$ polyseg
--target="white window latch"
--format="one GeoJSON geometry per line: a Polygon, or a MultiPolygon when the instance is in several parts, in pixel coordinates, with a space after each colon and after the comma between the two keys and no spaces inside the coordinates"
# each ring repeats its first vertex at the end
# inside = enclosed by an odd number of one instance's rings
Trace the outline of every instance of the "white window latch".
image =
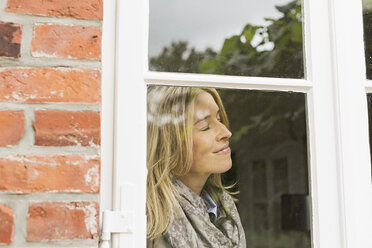
{"type": "Polygon", "coordinates": [[[102,225],[101,242],[100,247],[103,248],[109,248],[112,233],[133,233],[133,213],[131,212],[116,211],[104,210],[103,213],[102,225]]]}

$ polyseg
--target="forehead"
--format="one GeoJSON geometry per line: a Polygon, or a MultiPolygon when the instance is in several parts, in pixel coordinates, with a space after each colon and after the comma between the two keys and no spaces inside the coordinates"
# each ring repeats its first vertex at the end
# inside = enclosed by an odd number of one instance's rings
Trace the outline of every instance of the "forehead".
{"type": "Polygon", "coordinates": [[[217,108],[218,110],[218,106],[216,103],[213,97],[210,93],[204,91],[202,92],[196,96],[195,101],[195,106],[198,107],[210,107],[217,108]]]}
{"type": "Polygon", "coordinates": [[[207,115],[212,114],[218,112],[219,108],[211,94],[208,93],[204,91],[197,95],[197,96],[195,99],[195,115],[193,115],[197,118],[200,117],[198,118],[204,117],[199,115],[203,114],[201,115],[207,115]]]}

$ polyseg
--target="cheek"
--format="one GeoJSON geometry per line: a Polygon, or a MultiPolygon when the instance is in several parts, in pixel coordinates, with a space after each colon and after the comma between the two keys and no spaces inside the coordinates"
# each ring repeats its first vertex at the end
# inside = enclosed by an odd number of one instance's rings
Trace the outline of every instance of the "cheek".
{"type": "Polygon", "coordinates": [[[194,139],[193,146],[194,162],[199,162],[196,160],[200,160],[203,159],[204,156],[209,154],[212,150],[212,145],[210,141],[210,139],[208,139],[202,136],[198,136],[197,138],[195,137],[194,139]]]}

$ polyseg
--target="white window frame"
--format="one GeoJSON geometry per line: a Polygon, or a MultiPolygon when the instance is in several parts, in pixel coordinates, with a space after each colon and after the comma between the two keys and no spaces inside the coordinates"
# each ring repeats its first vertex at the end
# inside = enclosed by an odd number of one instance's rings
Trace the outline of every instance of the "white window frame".
{"type": "MultiPolygon", "coordinates": [[[[146,187],[146,86],[151,84],[200,86],[304,92],[307,96],[308,149],[309,153],[312,239],[314,248],[349,248],[372,247],[372,203],[371,170],[368,131],[367,92],[372,92],[372,82],[365,79],[365,71],[362,13],[362,0],[304,0],[304,32],[306,67],[306,79],[286,79],[155,72],[149,72],[147,66],[147,49],[149,0],[117,0],[115,77],[116,83],[115,94],[115,144],[113,178],[113,196],[112,209],[119,211],[133,211],[135,220],[132,233],[114,235],[112,247],[146,247],[146,217],[145,213],[146,187]]],[[[108,201],[108,197],[102,195],[108,193],[101,191],[101,202],[108,201]]],[[[103,74],[107,65],[107,61],[103,60],[103,74]]],[[[113,43],[104,39],[104,45],[113,43]]],[[[104,118],[105,106],[103,106],[102,117],[104,118]]],[[[104,181],[102,172],[102,184],[109,183],[104,181]]],[[[106,9],[109,2],[105,1],[106,9]]]]}
{"type": "Polygon", "coordinates": [[[114,99],[115,75],[116,33],[116,0],[104,0],[102,32],[102,66],[101,70],[102,74],[101,85],[101,94],[102,98],[101,111],[101,150],[100,191],[99,227],[102,227],[102,211],[108,209],[112,209],[113,193],[113,182],[114,146],[114,99]]]}

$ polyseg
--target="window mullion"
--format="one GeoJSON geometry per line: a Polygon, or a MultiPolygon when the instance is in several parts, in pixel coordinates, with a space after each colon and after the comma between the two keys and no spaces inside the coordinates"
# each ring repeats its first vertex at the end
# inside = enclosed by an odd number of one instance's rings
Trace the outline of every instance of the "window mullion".
{"type": "Polygon", "coordinates": [[[362,11],[362,1],[338,1],[332,0],[331,5],[334,11],[332,18],[334,30],[333,36],[334,52],[333,57],[335,62],[334,67],[334,82],[335,94],[338,104],[338,108],[336,113],[338,120],[338,127],[340,159],[341,163],[338,166],[343,175],[341,187],[344,193],[343,203],[345,207],[344,211],[346,224],[345,229],[347,237],[347,247],[372,247],[372,238],[369,234],[372,227],[370,220],[372,217],[371,176],[370,156],[368,134],[368,117],[365,86],[366,77],[365,68],[362,11]]]}
{"type": "Polygon", "coordinates": [[[310,166],[311,174],[310,181],[312,198],[313,244],[314,248],[325,247],[345,247],[345,240],[344,231],[345,227],[344,212],[342,204],[343,192],[340,188],[340,173],[338,165],[340,161],[338,146],[337,132],[335,132],[335,127],[338,122],[334,113],[336,106],[334,95],[332,68],[332,56],[331,31],[328,24],[330,19],[330,9],[327,1],[319,0],[309,0],[304,3],[305,42],[306,52],[307,76],[313,83],[313,89],[308,95],[308,113],[310,166]]]}

